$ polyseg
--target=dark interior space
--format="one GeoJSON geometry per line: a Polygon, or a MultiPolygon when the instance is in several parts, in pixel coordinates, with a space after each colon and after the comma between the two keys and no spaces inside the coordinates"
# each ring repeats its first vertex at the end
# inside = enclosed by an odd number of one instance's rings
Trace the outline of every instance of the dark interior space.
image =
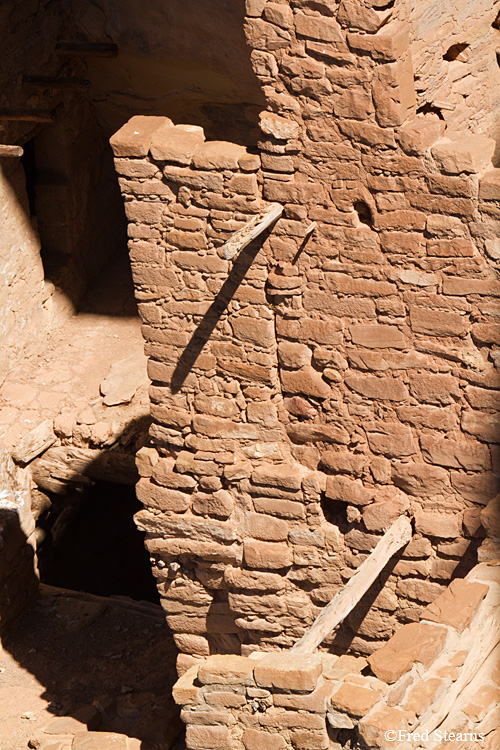
{"type": "Polygon", "coordinates": [[[136,497],[134,487],[104,482],[96,482],[90,489],[86,490],[65,532],[56,536],[54,532],[55,509],[41,524],[46,534],[38,552],[41,581],[50,585],[105,596],[127,596],[137,600],[144,600],[159,604],[159,597],[151,570],[149,556],[144,546],[143,535],[137,530],[132,517],[142,507],[136,497]]]}

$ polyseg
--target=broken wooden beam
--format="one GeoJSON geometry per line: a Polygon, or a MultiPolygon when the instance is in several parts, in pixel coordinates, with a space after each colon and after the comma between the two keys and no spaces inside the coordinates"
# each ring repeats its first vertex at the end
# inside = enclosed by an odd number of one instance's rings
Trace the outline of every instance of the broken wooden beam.
{"type": "Polygon", "coordinates": [[[272,203],[248,221],[241,229],[234,233],[230,239],[219,249],[226,261],[232,259],[245,247],[249,244],[261,234],[273,223],[280,217],[284,210],[283,206],[277,203],[272,203]]]}
{"type": "Polygon", "coordinates": [[[410,521],[407,517],[401,516],[392,525],[346,585],[330,602],[322,611],[310,628],[292,648],[291,651],[298,654],[311,654],[324,639],[354,608],[376,579],[389,560],[396,552],[410,541],[412,534],[412,529],[410,521]]]}
{"type": "Polygon", "coordinates": [[[48,419],[43,421],[34,428],[23,437],[19,441],[12,453],[12,457],[16,463],[26,465],[35,458],[52,446],[56,441],[56,436],[53,430],[53,419],[48,419]]]}
{"type": "Polygon", "coordinates": [[[56,44],[55,51],[59,54],[83,56],[108,57],[116,57],[118,53],[118,45],[110,43],[82,41],[60,40],[56,44]]]}
{"type": "Polygon", "coordinates": [[[41,490],[60,493],[69,485],[76,485],[81,486],[90,485],[93,481],[103,481],[128,485],[135,485],[139,478],[135,463],[135,456],[119,451],[82,448],[67,446],[58,446],[49,449],[41,456],[33,461],[31,465],[33,480],[41,490]]]}
{"type": "Polygon", "coordinates": [[[15,121],[49,122],[53,122],[54,117],[51,111],[47,109],[20,107],[5,107],[0,109],[0,120],[15,121]]]}
{"type": "Polygon", "coordinates": [[[17,145],[4,145],[0,144],[0,158],[19,158],[23,156],[24,151],[22,147],[17,145]]]}
{"type": "Polygon", "coordinates": [[[23,84],[33,85],[31,86],[59,89],[88,89],[90,86],[90,80],[83,78],[69,77],[23,75],[23,84]]]}

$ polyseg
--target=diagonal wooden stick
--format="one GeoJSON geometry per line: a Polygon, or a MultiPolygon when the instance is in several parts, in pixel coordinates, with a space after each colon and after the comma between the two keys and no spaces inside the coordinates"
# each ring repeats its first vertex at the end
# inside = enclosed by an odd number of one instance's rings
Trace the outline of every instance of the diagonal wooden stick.
{"type": "Polygon", "coordinates": [[[392,525],[368,557],[345,586],[322,611],[310,628],[292,648],[291,651],[298,654],[311,654],[324,639],[352,610],[370,587],[389,560],[396,552],[410,541],[412,534],[411,522],[406,516],[400,516],[392,525]]]}
{"type": "Polygon", "coordinates": [[[227,261],[233,259],[239,251],[245,247],[269,227],[275,221],[280,217],[284,209],[279,203],[273,203],[268,206],[259,213],[253,217],[224,244],[219,250],[227,261]]]}

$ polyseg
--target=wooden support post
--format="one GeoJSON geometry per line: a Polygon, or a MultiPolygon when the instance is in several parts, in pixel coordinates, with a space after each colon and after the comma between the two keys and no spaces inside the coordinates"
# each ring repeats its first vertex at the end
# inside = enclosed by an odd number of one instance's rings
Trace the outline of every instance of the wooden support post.
{"type": "Polygon", "coordinates": [[[311,627],[293,647],[291,651],[298,654],[311,654],[330,632],[349,614],[376,579],[394,553],[410,541],[412,532],[410,520],[406,516],[402,516],[396,520],[377,545],[346,585],[321,612],[311,627]]]}
{"type": "Polygon", "coordinates": [[[0,158],[18,158],[22,156],[24,151],[22,147],[17,145],[0,145],[0,158]]]}
{"type": "Polygon", "coordinates": [[[58,89],[88,89],[90,86],[90,81],[84,78],[68,77],[46,76],[39,76],[23,75],[23,84],[39,87],[58,89]]]}
{"type": "Polygon", "coordinates": [[[81,41],[59,40],[56,44],[55,50],[58,54],[82,56],[107,57],[116,57],[118,54],[118,48],[116,44],[108,43],[81,41]]]}
{"type": "Polygon", "coordinates": [[[15,121],[52,122],[54,118],[52,112],[47,109],[40,109],[16,107],[9,107],[5,108],[0,108],[0,120],[15,121]]]}
{"type": "Polygon", "coordinates": [[[225,259],[229,260],[234,258],[239,252],[262,233],[275,221],[280,217],[283,212],[283,206],[277,203],[272,203],[255,216],[250,219],[245,226],[236,232],[219,250],[225,259]]]}

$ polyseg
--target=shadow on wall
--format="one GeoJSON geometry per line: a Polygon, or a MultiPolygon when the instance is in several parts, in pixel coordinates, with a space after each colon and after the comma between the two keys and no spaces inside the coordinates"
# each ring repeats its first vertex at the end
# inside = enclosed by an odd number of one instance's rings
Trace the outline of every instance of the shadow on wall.
{"type": "Polygon", "coordinates": [[[73,3],[74,24],[77,38],[112,42],[118,45],[119,53],[115,59],[89,58],[87,75],[91,82],[91,97],[108,138],[135,114],[159,115],[168,116],[176,123],[190,123],[204,127],[207,139],[226,140],[252,146],[259,135],[257,128],[258,113],[265,108],[265,100],[259,83],[251,67],[250,54],[243,32],[245,0],[150,0],[142,5],[139,14],[135,0],[79,0],[73,3]]]}

